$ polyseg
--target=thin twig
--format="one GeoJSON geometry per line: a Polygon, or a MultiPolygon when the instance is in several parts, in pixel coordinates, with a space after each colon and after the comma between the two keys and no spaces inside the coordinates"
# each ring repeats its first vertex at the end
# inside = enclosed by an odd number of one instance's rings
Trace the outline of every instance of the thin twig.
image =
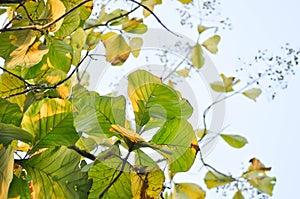
{"type": "Polygon", "coordinates": [[[2,67],[0,65],[0,69],[4,71],[17,78],[23,82],[27,85],[29,86],[33,86],[33,85],[29,83],[25,80],[19,76],[2,67]]]}
{"type": "Polygon", "coordinates": [[[82,156],[89,159],[94,161],[95,159],[96,161],[96,157],[92,154],[89,153],[85,151],[80,149],[74,145],[73,146],[69,146],[68,148],[73,150],[75,151],[82,156]]]}

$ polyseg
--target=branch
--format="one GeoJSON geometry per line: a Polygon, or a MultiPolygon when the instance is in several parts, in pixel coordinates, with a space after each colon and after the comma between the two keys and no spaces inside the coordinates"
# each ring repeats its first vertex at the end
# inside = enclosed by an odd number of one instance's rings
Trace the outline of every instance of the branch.
{"type": "Polygon", "coordinates": [[[17,78],[23,82],[27,85],[29,86],[33,86],[33,85],[29,83],[21,77],[15,74],[4,68],[0,66],[0,69],[3,70],[3,71],[8,73],[13,76],[17,78]]]}
{"type": "Polygon", "coordinates": [[[94,161],[95,159],[96,161],[96,157],[94,155],[87,152],[78,148],[77,146],[73,145],[74,146],[69,146],[68,148],[75,151],[82,156],[89,159],[94,161]]]}
{"type": "Polygon", "coordinates": [[[168,31],[176,36],[180,37],[179,35],[172,31],[164,25],[157,15],[149,8],[141,3],[134,0],[128,0],[142,7],[153,15],[158,22],[160,24],[168,31]]]}

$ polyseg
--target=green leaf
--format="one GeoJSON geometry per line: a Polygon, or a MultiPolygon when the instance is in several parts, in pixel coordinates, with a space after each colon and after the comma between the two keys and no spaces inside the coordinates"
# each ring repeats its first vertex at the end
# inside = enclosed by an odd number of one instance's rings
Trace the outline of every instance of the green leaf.
{"type": "Polygon", "coordinates": [[[204,62],[205,60],[203,56],[203,51],[201,45],[197,43],[193,48],[192,52],[191,59],[193,66],[199,69],[200,68],[204,65],[204,62]]]}
{"type": "Polygon", "coordinates": [[[10,35],[11,37],[11,33],[7,32],[5,32],[0,34],[0,44],[1,42],[0,49],[0,56],[4,58],[6,61],[9,57],[11,52],[15,50],[17,47],[13,45],[12,46],[10,35]]]}
{"type": "Polygon", "coordinates": [[[137,20],[136,18],[133,18],[125,22],[122,26],[122,30],[123,30],[130,33],[138,34],[142,34],[146,32],[147,30],[147,26],[144,24],[142,24],[143,20],[141,19],[137,20]]]}
{"type": "Polygon", "coordinates": [[[50,99],[46,98],[44,99],[33,103],[27,110],[24,114],[22,122],[22,128],[26,130],[34,135],[34,147],[33,151],[39,148],[43,148],[53,146],[58,146],[62,145],[67,146],[73,145],[79,138],[79,136],[75,129],[73,125],[73,117],[72,104],[68,101],[60,99],[54,98],[50,99]]]}
{"type": "Polygon", "coordinates": [[[167,120],[167,119],[180,118],[190,118],[191,109],[189,103],[179,98],[176,91],[170,87],[166,85],[162,84],[161,79],[157,77],[146,71],[141,70],[137,70],[129,75],[128,80],[128,94],[132,103],[133,108],[135,115],[135,119],[137,128],[137,132],[148,122],[150,118],[159,118],[167,120]]]}
{"type": "Polygon", "coordinates": [[[0,143],[1,143],[5,145],[9,144],[12,140],[19,140],[27,143],[30,144],[33,142],[33,135],[26,131],[20,128],[13,125],[9,124],[0,123],[0,143]]]}
{"type": "Polygon", "coordinates": [[[77,65],[80,61],[81,57],[81,53],[84,45],[85,45],[86,39],[87,37],[85,32],[82,28],[78,28],[71,36],[71,45],[73,49],[73,56],[72,63],[73,65],[77,65]]]}
{"type": "Polygon", "coordinates": [[[14,151],[13,149],[10,145],[6,147],[0,146],[0,184],[1,182],[0,189],[0,198],[7,198],[7,196],[10,184],[13,178],[13,174],[14,156],[14,151]]]}
{"type": "Polygon", "coordinates": [[[27,181],[21,178],[19,178],[15,175],[14,174],[13,179],[10,185],[8,196],[8,198],[16,198],[27,199],[31,199],[30,190],[29,185],[27,181]]]}
{"type": "Polygon", "coordinates": [[[247,173],[246,177],[248,178],[248,182],[254,187],[258,189],[259,191],[267,194],[271,196],[273,195],[273,190],[276,182],[276,178],[275,177],[271,177],[264,175],[263,175],[258,171],[253,171],[248,173],[247,173]]]}
{"type": "Polygon", "coordinates": [[[220,136],[231,146],[235,148],[241,148],[246,144],[248,143],[247,139],[239,135],[233,135],[221,134],[220,136]]]}
{"type": "Polygon", "coordinates": [[[217,46],[220,40],[220,36],[218,35],[213,35],[215,36],[211,37],[205,41],[203,42],[202,46],[203,46],[209,51],[214,54],[216,54],[218,52],[218,48],[217,46]]]}
{"type": "Polygon", "coordinates": [[[0,122],[3,123],[8,124],[12,124],[16,126],[18,126],[20,125],[23,114],[20,109],[18,105],[10,102],[4,99],[0,98],[0,122]]]}
{"type": "Polygon", "coordinates": [[[193,163],[197,152],[191,146],[195,137],[194,131],[191,125],[184,119],[174,119],[166,122],[153,137],[150,142],[157,145],[163,147],[164,145],[167,149],[172,151],[171,156],[170,154],[162,153],[162,151],[156,150],[160,153],[165,156],[168,160],[170,164],[170,170],[173,172],[183,172],[189,170],[193,163]]]}
{"type": "Polygon", "coordinates": [[[79,113],[75,118],[74,122],[75,122],[76,129],[80,132],[84,132],[90,135],[99,136],[103,135],[110,136],[114,134],[109,130],[112,124],[118,124],[124,127],[125,117],[125,108],[126,104],[124,96],[116,97],[112,97],[100,96],[96,95],[88,96],[79,95],[75,94],[75,100],[77,100],[76,97],[82,98],[84,104],[82,107],[78,107],[79,113]]]}
{"type": "Polygon", "coordinates": [[[134,166],[131,170],[130,174],[131,186],[131,190],[132,194],[134,197],[134,199],[157,198],[158,198],[160,194],[163,189],[163,185],[165,180],[165,177],[163,172],[158,166],[154,167],[136,166],[134,166]]]}
{"type": "Polygon", "coordinates": [[[225,185],[230,183],[234,181],[234,179],[233,178],[220,173],[209,171],[208,171],[205,176],[204,180],[209,190],[210,189],[216,187],[225,185]]]}
{"type": "Polygon", "coordinates": [[[244,199],[244,197],[241,190],[238,190],[233,197],[233,199],[244,199]]]}
{"type": "Polygon", "coordinates": [[[176,190],[174,199],[204,199],[206,195],[206,193],[199,185],[192,183],[177,183],[176,182],[175,187],[176,190]]]}
{"type": "Polygon", "coordinates": [[[49,38],[49,49],[48,58],[47,60],[48,64],[54,68],[59,69],[65,72],[68,72],[70,68],[71,64],[72,54],[73,50],[71,46],[63,41],[53,38],[49,38]]]}
{"type": "Polygon", "coordinates": [[[106,60],[112,64],[113,65],[121,65],[126,61],[129,56],[130,52],[130,48],[129,46],[123,37],[123,36],[114,32],[110,32],[103,35],[102,36],[102,41],[105,47],[106,51],[106,60]]]}
{"type": "Polygon", "coordinates": [[[233,86],[240,82],[240,80],[235,78],[236,77],[227,77],[223,74],[221,74],[222,82],[220,81],[218,81],[211,83],[211,87],[214,91],[219,92],[230,92],[234,91],[233,86]]]}
{"type": "MultiPolygon", "coordinates": [[[[25,86],[24,82],[14,76],[11,75],[5,72],[4,73],[0,75],[0,97],[4,98],[10,96],[12,96],[25,90],[25,86]]],[[[18,107],[23,107],[23,106],[25,99],[25,95],[23,94],[11,98],[7,100],[13,103],[16,103],[20,106],[18,107]]]]}
{"type": "Polygon", "coordinates": [[[254,101],[256,101],[256,98],[259,97],[262,92],[261,89],[257,88],[254,88],[247,90],[242,93],[242,94],[251,99],[254,101]]]}
{"type": "Polygon", "coordinates": [[[55,36],[57,36],[61,38],[63,38],[67,36],[71,35],[72,32],[79,26],[80,22],[80,16],[78,11],[76,12],[77,11],[73,12],[72,12],[64,18],[63,23],[62,23],[60,28],[55,32],[55,36]]]}
{"type": "Polygon", "coordinates": [[[86,31],[87,37],[86,42],[84,46],[84,50],[93,50],[98,44],[101,39],[101,33],[99,32],[94,32],[93,29],[90,29],[86,31]]]}
{"type": "Polygon", "coordinates": [[[89,178],[93,180],[93,184],[90,190],[89,199],[96,199],[101,198],[105,199],[114,198],[132,198],[133,196],[131,192],[131,184],[129,170],[129,164],[124,162],[118,158],[115,157],[111,158],[107,158],[102,161],[98,163],[93,165],[92,169],[88,172],[89,178]],[[109,185],[119,174],[121,176],[113,183],[111,187],[108,187],[109,185]]]}
{"type": "Polygon", "coordinates": [[[87,178],[87,174],[82,172],[78,166],[80,162],[81,156],[74,151],[66,148],[67,147],[53,147],[55,148],[50,148],[44,151],[39,154],[34,156],[27,160],[23,160],[21,164],[28,174],[32,179],[36,198],[43,199],[50,199],[72,198],[76,199],[87,198],[88,191],[90,186],[90,184],[87,178]]]}

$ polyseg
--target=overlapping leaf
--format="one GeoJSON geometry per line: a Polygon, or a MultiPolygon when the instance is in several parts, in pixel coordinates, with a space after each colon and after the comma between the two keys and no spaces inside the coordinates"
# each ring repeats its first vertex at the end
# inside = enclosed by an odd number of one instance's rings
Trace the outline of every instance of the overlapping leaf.
{"type": "Polygon", "coordinates": [[[0,98],[0,121],[1,123],[12,124],[16,126],[19,126],[21,122],[22,117],[23,115],[18,105],[10,102],[4,99],[0,98]]]}
{"type": "Polygon", "coordinates": [[[192,183],[177,183],[176,182],[175,187],[176,190],[174,199],[204,199],[206,195],[206,193],[199,185],[192,183]]]}
{"type": "Polygon", "coordinates": [[[35,197],[41,199],[51,199],[72,198],[76,199],[87,198],[88,191],[90,184],[87,178],[87,174],[80,171],[79,165],[81,156],[77,153],[65,147],[55,147],[46,150],[39,154],[34,156],[27,160],[22,161],[21,164],[26,170],[28,174],[32,179],[33,181],[35,197]]]}
{"type": "Polygon", "coordinates": [[[68,146],[72,145],[80,138],[76,131],[73,125],[73,117],[72,104],[68,101],[60,99],[54,98],[52,99],[47,98],[36,102],[31,105],[24,114],[21,125],[23,129],[27,130],[29,132],[34,136],[34,140],[33,144],[35,149],[47,147],[63,145],[68,146]]]}
{"type": "Polygon", "coordinates": [[[7,147],[0,146],[0,184],[0,198],[7,198],[8,190],[11,182],[13,178],[13,173],[14,155],[14,151],[13,149],[10,145],[7,147]]]}

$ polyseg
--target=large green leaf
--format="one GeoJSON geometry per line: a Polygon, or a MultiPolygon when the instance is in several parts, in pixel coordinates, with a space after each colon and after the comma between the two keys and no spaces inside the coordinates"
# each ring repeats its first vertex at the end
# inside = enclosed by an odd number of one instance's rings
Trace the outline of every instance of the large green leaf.
{"type": "Polygon", "coordinates": [[[79,132],[83,132],[92,135],[99,136],[103,135],[103,133],[109,136],[112,135],[109,130],[112,124],[118,124],[124,127],[125,117],[125,108],[126,104],[124,96],[114,97],[100,96],[96,94],[90,94],[88,91],[87,93],[85,93],[90,96],[88,96],[73,94],[75,95],[73,100],[77,100],[77,96],[81,98],[81,101],[75,102],[78,106],[77,105],[78,114],[75,118],[75,124],[76,128],[79,132]]]}
{"type": "Polygon", "coordinates": [[[189,118],[191,115],[191,111],[192,109],[189,104],[186,100],[181,100],[174,89],[166,85],[162,84],[161,79],[157,77],[146,71],[141,70],[137,70],[129,75],[128,80],[129,81],[128,88],[128,94],[132,103],[133,108],[135,115],[135,119],[137,128],[137,132],[152,118],[170,119],[177,118],[189,118]]]}
{"type": "Polygon", "coordinates": [[[0,34],[0,44],[1,42],[0,49],[0,56],[4,58],[4,59],[8,59],[10,55],[10,53],[16,49],[17,47],[14,46],[10,41],[11,41],[10,38],[10,34],[12,33],[8,32],[5,32],[0,34]]]}
{"type": "Polygon", "coordinates": [[[160,193],[163,189],[163,184],[165,180],[165,177],[163,171],[158,167],[156,167],[134,166],[131,170],[130,174],[131,184],[131,191],[134,197],[132,198],[135,199],[156,198],[158,198],[160,193]]]}
{"type": "Polygon", "coordinates": [[[82,172],[79,167],[81,156],[74,151],[70,150],[65,147],[55,147],[46,150],[37,155],[34,156],[27,160],[24,160],[20,163],[27,172],[32,179],[35,193],[35,197],[41,199],[56,199],[69,198],[76,199],[87,198],[87,194],[90,186],[90,184],[87,178],[87,174],[82,172]]]}
{"type": "MultiPolygon", "coordinates": [[[[173,172],[181,172],[189,170],[193,163],[196,155],[197,151],[192,148],[191,146],[195,138],[195,134],[193,129],[191,125],[184,119],[172,119],[174,120],[167,121],[164,126],[163,125],[156,134],[152,137],[151,143],[166,147],[173,152],[171,155],[169,154],[162,153],[168,160],[170,164],[170,170],[173,172]]],[[[160,152],[162,151],[157,151],[160,152]]]]}
{"type": "Polygon", "coordinates": [[[13,103],[11,103],[4,99],[0,98],[0,121],[1,123],[12,124],[18,126],[20,125],[21,121],[23,115],[18,105],[13,103]]]}
{"type": "Polygon", "coordinates": [[[3,199],[7,198],[8,190],[11,182],[13,178],[13,173],[14,155],[14,151],[13,149],[10,145],[7,147],[0,146],[0,184],[0,198],[4,198],[3,199]]]}
{"type": "Polygon", "coordinates": [[[102,198],[106,199],[115,198],[132,198],[131,188],[131,184],[129,170],[129,165],[119,158],[114,157],[112,158],[107,158],[100,162],[94,165],[91,170],[88,174],[91,179],[93,180],[93,184],[90,190],[89,199],[95,199],[102,198]],[[119,176],[117,180],[115,180],[117,176],[119,176]]]}
{"type": "Polygon", "coordinates": [[[68,15],[65,17],[61,26],[58,30],[58,31],[55,32],[55,36],[57,36],[63,38],[67,36],[71,35],[72,32],[78,27],[80,23],[80,18],[78,10],[77,12],[73,12],[68,15]]]}
{"type": "Polygon", "coordinates": [[[64,41],[53,38],[50,38],[48,39],[49,43],[48,63],[48,64],[57,69],[59,69],[65,72],[68,72],[70,68],[71,64],[72,54],[73,50],[71,46],[65,42],[64,41]]]}
{"type": "Polygon", "coordinates": [[[24,114],[21,125],[23,126],[21,127],[34,135],[34,144],[35,149],[53,146],[57,146],[61,145],[68,146],[72,145],[80,138],[76,131],[73,125],[73,117],[72,104],[68,101],[56,98],[46,98],[42,100],[34,103],[33,103],[27,110],[24,114]]]}
{"type": "Polygon", "coordinates": [[[20,128],[13,125],[9,124],[0,123],[0,143],[5,145],[9,144],[12,140],[18,140],[31,144],[33,140],[33,135],[26,131],[20,128]]]}
{"type": "Polygon", "coordinates": [[[15,174],[11,183],[9,189],[8,197],[12,199],[14,198],[27,199],[31,199],[30,190],[29,185],[27,181],[21,178],[18,178],[15,174]]]}

